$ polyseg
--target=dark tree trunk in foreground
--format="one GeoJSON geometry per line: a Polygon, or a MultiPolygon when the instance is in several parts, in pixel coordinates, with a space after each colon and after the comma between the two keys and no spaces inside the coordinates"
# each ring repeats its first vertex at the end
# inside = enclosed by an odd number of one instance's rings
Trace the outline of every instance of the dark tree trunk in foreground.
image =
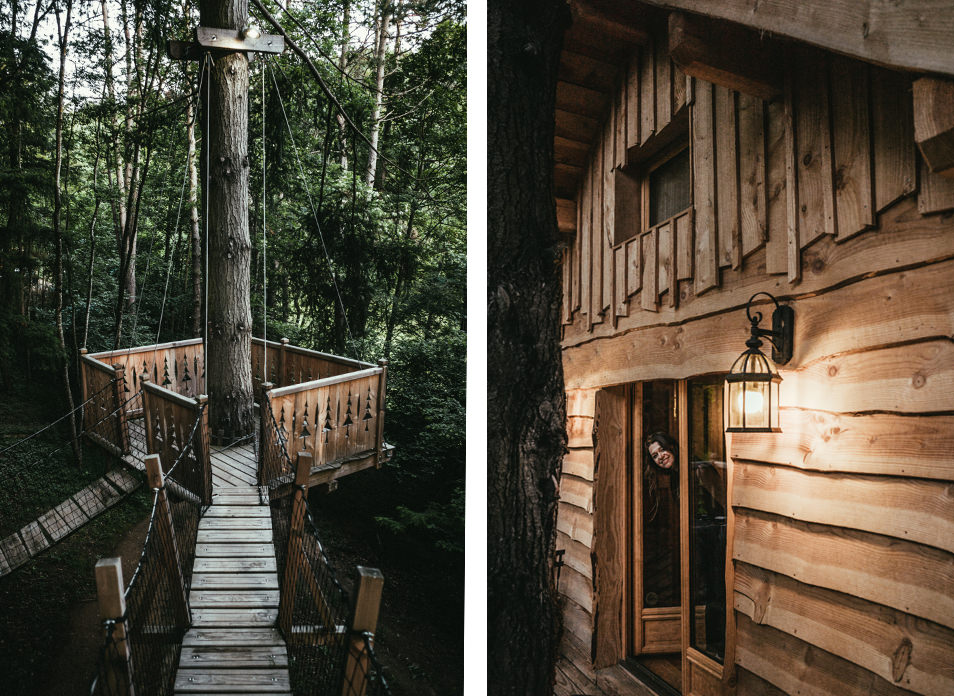
{"type": "MultiPolygon", "coordinates": [[[[251,343],[250,270],[251,245],[249,236],[247,203],[249,170],[248,149],[248,60],[244,53],[234,52],[216,56],[211,72],[209,105],[209,188],[205,191],[208,201],[208,331],[206,376],[210,400],[210,424],[214,437],[221,441],[228,441],[252,433],[254,425],[250,349],[251,343]]],[[[200,4],[200,21],[203,26],[240,29],[245,26],[248,15],[247,0],[203,0],[200,4]]]]}
{"type": "Polygon", "coordinates": [[[565,449],[565,402],[560,347],[560,285],[558,236],[552,180],[555,82],[562,36],[570,14],[560,0],[492,1],[488,8],[488,571],[488,683],[490,695],[551,695],[560,620],[552,571],[559,468],[565,449]]]}

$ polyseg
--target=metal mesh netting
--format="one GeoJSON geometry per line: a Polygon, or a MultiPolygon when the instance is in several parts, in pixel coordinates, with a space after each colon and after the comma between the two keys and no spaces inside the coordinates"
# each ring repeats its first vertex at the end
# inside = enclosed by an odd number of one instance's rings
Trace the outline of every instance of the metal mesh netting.
{"type": "Polygon", "coordinates": [[[90,694],[121,695],[129,694],[129,685],[136,694],[171,695],[183,637],[191,622],[188,598],[194,561],[198,524],[204,509],[185,484],[176,480],[176,474],[186,480],[196,458],[193,445],[196,431],[194,426],[191,437],[167,475],[167,486],[162,490],[156,490],[146,538],[139,563],[125,591],[126,611],[124,616],[107,622],[107,640],[102,650],[90,694]],[[122,623],[126,638],[117,641],[115,626],[122,623]]]}
{"type": "Polygon", "coordinates": [[[260,440],[260,461],[259,484],[267,485],[272,496],[278,487],[289,483],[294,479],[294,467],[290,460],[287,450],[287,435],[277,423],[267,399],[262,405],[264,415],[263,424],[260,440]]]}

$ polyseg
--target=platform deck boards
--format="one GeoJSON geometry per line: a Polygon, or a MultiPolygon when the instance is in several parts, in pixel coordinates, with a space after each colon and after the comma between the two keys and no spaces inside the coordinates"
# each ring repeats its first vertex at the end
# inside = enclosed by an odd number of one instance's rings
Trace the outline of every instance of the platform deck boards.
{"type": "Polygon", "coordinates": [[[248,445],[228,449],[213,449],[213,504],[200,521],[189,601],[194,625],[185,635],[175,682],[175,694],[233,693],[290,694],[288,659],[283,639],[275,627],[278,611],[279,593],[269,508],[261,503],[256,481],[253,449],[248,445]]]}

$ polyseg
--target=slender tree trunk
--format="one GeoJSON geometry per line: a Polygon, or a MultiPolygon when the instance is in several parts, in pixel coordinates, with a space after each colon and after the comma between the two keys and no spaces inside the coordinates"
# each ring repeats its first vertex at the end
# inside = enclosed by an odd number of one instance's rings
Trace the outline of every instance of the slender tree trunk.
{"type": "Polygon", "coordinates": [[[71,22],[72,0],[66,0],[65,18],[61,25],[61,15],[58,2],[55,7],[60,55],[57,102],[57,111],[55,133],[56,143],[54,167],[54,195],[53,226],[56,248],[55,272],[56,296],[56,329],[61,350],[62,372],[65,392],[69,406],[72,448],[77,466],[82,467],[82,452],[80,448],[74,411],[75,407],[69,377],[69,362],[65,339],[63,321],[64,288],[63,249],[63,231],[61,227],[61,218],[63,207],[61,178],[63,159],[63,127],[65,92],[65,78],[68,38],[71,22]]]}
{"type": "Polygon", "coordinates": [[[193,335],[197,337],[204,335],[202,329],[202,246],[198,204],[198,173],[196,163],[196,146],[194,112],[191,102],[187,109],[188,126],[187,130],[189,182],[190,235],[192,254],[193,335]]]}
{"type": "MultiPolygon", "coordinates": [[[[208,251],[210,263],[208,282],[208,342],[206,346],[207,380],[211,407],[210,423],[214,436],[225,442],[250,434],[254,428],[251,368],[250,243],[247,208],[249,169],[247,134],[248,130],[248,60],[244,53],[235,52],[217,57],[211,71],[209,108],[209,188],[205,191],[209,208],[208,251]]],[[[201,0],[200,5],[200,22],[205,26],[240,29],[246,25],[248,13],[247,0],[201,0]]]]}
{"type": "Polygon", "coordinates": [[[492,0],[488,6],[488,317],[488,634],[489,694],[518,696],[551,694],[560,621],[552,568],[560,465],[566,446],[565,403],[560,346],[560,304],[559,239],[554,207],[553,156],[555,85],[563,32],[570,18],[565,4],[557,0],[492,0]]]}
{"type": "MultiPolygon", "coordinates": [[[[344,74],[348,66],[348,49],[350,38],[351,4],[350,0],[344,0],[343,5],[342,33],[338,67],[341,74],[340,84],[344,84],[344,74]]],[[[340,164],[343,170],[347,170],[349,165],[347,151],[347,131],[345,118],[339,111],[336,115],[339,136],[340,156],[340,164]]]]}
{"type": "Polygon", "coordinates": [[[376,70],[374,105],[372,110],[369,154],[365,180],[366,185],[370,187],[374,184],[378,155],[378,144],[381,125],[381,117],[386,60],[386,52],[389,27],[391,23],[392,11],[391,0],[381,0],[382,4],[376,34],[375,62],[376,70]]]}

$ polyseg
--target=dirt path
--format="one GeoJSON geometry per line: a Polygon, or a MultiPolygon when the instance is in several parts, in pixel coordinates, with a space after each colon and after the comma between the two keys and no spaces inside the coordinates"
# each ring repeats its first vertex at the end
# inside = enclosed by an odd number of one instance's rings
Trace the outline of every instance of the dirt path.
{"type": "MultiPolygon", "coordinates": [[[[99,618],[96,599],[91,599],[77,603],[71,613],[68,630],[57,642],[58,647],[51,651],[49,667],[44,681],[37,690],[36,694],[57,694],[61,696],[88,696],[90,683],[100,648],[104,640],[104,634],[99,618]]],[[[122,557],[124,583],[131,576],[137,566],[144,543],[149,521],[148,517],[138,523],[124,535],[112,552],[112,556],[122,557]]]]}

